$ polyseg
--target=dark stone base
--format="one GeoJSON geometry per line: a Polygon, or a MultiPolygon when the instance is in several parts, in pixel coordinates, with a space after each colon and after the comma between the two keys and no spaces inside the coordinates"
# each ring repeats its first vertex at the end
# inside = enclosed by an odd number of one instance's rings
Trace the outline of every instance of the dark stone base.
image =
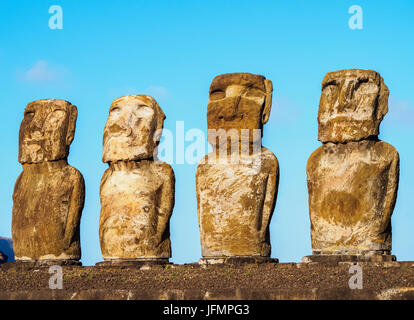
{"type": "Polygon", "coordinates": [[[371,255],[363,254],[316,254],[303,257],[302,260],[303,263],[321,263],[336,264],[340,262],[389,262],[396,261],[396,256],[388,254],[369,254],[371,255]]]}
{"type": "Polygon", "coordinates": [[[96,263],[96,266],[101,267],[132,267],[153,266],[163,266],[171,264],[169,261],[169,259],[165,258],[164,259],[160,258],[161,259],[121,259],[107,260],[100,262],[96,263]]]}
{"type": "Polygon", "coordinates": [[[38,260],[34,261],[20,260],[16,260],[16,265],[27,267],[49,267],[54,265],[63,266],[82,266],[81,262],[77,260],[67,260],[55,259],[57,260],[52,259],[48,260],[38,260]]]}
{"type": "Polygon", "coordinates": [[[236,265],[249,264],[275,263],[277,263],[280,261],[276,258],[265,257],[259,256],[236,256],[232,257],[224,257],[220,258],[212,257],[205,257],[201,259],[200,258],[199,264],[205,265],[224,264],[236,265]]]}

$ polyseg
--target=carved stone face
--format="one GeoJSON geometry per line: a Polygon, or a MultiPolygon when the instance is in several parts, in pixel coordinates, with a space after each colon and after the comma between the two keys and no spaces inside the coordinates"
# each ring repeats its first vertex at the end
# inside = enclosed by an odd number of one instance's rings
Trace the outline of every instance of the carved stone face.
{"type": "MultiPolygon", "coordinates": [[[[261,139],[261,135],[255,137],[254,139],[252,133],[254,128],[261,130],[263,126],[268,120],[270,114],[272,94],[272,81],[266,80],[263,76],[246,73],[232,73],[220,75],[215,77],[211,85],[209,93],[209,101],[208,105],[207,118],[209,133],[208,140],[213,146],[217,145],[216,135],[211,134],[211,129],[219,130],[224,129],[228,136],[235,139],[238,143],[241,138],[241,129],[249,129],[250,142],[254,142],[261,139]]],[[[228,141],[225,137],[220,134],[219,143],[228,141]]]]}
{"type": "Polygon", "coordinates": [[[40,163],[46,161],[53,161],[67,158],[69,151],[69,147],[73,139],[76,125],[77,112],[77,108],[73,105],[66,101],[57,99],[46,99],[32,102],[27,105],[21,125],[19,135],[19,162],[23,164],[26,163],[40,163]]]}
{"type": "Polygon", "coordinates": [[[158,104],[152,97],[145,95],[131,95],[119,98],[113,101],[109,112],[109,116],[104,129],[103,150],[103,162],[132,161],[152,158],[161,134],[163,123],[165,116],[158,104]]]}
{"type": "Polygon", "coordinates": [[[338,142],[357,141],[371,137],[376,137],[379,133],[379,125],[388,110],[388,97],[389,93],[388,89],[380,75],[376,72],[371,70],[364,70],[352,69],[328,73],[323,80],[321,96],[318,117],[319,128],[318,139],[322,142],[338,142]]]}

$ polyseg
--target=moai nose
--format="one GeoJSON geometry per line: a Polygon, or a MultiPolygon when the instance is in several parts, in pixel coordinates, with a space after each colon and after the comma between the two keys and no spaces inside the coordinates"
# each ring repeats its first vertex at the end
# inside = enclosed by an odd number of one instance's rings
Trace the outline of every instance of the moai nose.
{"type": "Polygon", "coordinates": [[[37,114],[36,113],[32,120],[30,124],[30,127],[32,131],[42,131],[43,126],[44,122],[44,118],[41,116],[37,114]]]}
{"type": "Polygon", "coordinates": [[[237,115],[239,103],[240,103],[240,97],[230,97],[232,98],[227,98],[224,105],[220,108],[218,115],[219,120],[223,119],[226,121],[230,121],[235,119],[237,115]]]}
{"type": "Polygon", "coordinates": [[[132,130],[129,126],[121,125],[117,123],[111,123],[113,124],[109,125],[108,130],[110,134],[118,136],[119,135],[124,135],[128,137],[129,136],[132,134],[132,130]]]}
{"type": "Polygon", "coordinates": [[[340,88],[339,98],[338,100],[340,109],[343,110],[347,108],[350,103],[352,99],[353,93],[355,87],[355,83],[352,81],[347,81],[343,83],[342,88],[340,88]]]}

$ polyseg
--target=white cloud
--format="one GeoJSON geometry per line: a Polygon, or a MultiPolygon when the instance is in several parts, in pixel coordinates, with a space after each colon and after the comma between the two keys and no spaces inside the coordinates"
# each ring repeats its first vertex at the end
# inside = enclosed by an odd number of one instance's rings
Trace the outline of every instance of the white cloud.
{"type": "Polygon", "coordinates": [[[47,62],[43,60],[39,60],[28,70],[23,73],[22,79],[27,82],[37,83],[56,82],[62,80],[65,72],[60,68],[50,66],[47,62]]]}
{"type": "Polygon", "coordinates": [[[156,99],[164,99],[168,97],[168,91],[165,87],[161,86],[151,86],[144,90],[145,94],[151,95],[152,96],[156,99]]]}

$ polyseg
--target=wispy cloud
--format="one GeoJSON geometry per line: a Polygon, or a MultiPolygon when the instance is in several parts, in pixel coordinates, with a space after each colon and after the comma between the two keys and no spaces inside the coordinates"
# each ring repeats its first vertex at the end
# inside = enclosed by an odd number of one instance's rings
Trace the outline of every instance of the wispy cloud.
{"type": "Polygon", "coordinates": [[[63,68],[52,66],[45,60],[39,60],[29,69],[19,74],[19,78],[23,81],[33,83],[56,83],[62,81],[66,72],[63,68]]]}
{"type": "Polygon", "coordinates": [[[271,123],[279,125],[291,125],[297,123],[301,115],[301,110],[293,100],[289,98],[285,97],[279,98],[273,98],[272,105],[271,113],[270,115],[269,124],[271,123]]]}
{"type": "Polygon", "coordinates": [[[167,98],[169,94],[167,89],[165,87],[161,86],[151,86],[144,90],[145,94],[151,95],[152,96],[156,99],[163,99],[167,98]]]}
{"type": "Polygon", "coordinates": [[[388,115],[384,118],[384,122],[388,123],[391,125],[403,125],[414,126],[414,105],[411,101],[407,100],[398,100],[394,98],[390,98],[389,103],[389,108],[388,115]]]}

